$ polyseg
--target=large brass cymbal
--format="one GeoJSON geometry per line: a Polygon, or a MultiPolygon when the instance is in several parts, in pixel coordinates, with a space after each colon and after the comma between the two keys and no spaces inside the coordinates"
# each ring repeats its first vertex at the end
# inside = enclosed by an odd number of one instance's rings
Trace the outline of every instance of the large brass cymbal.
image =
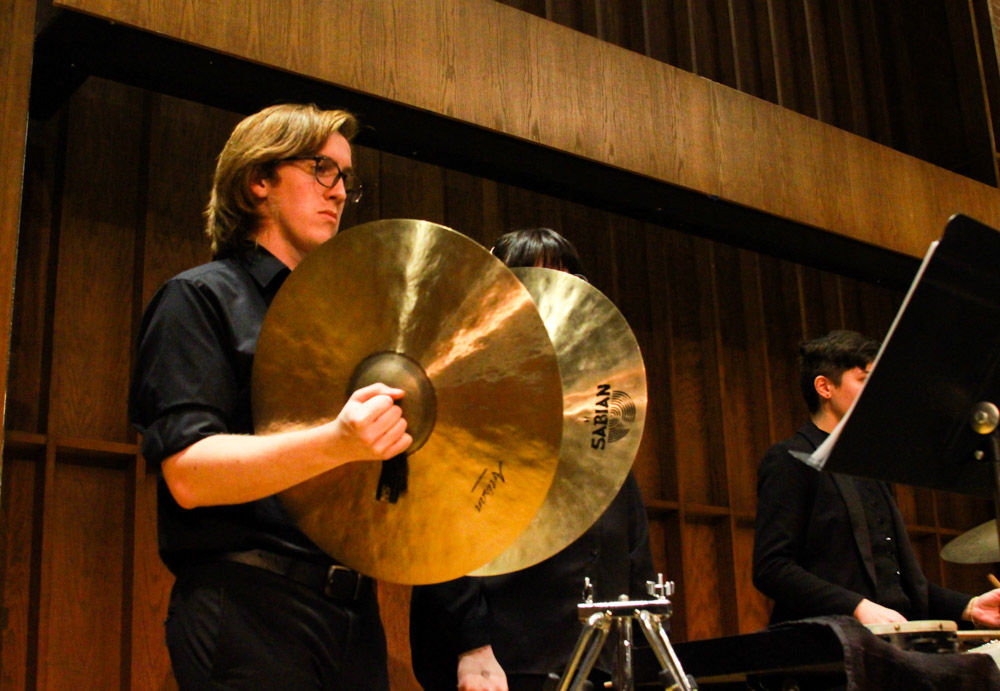
{"type": "Polygon", "coordinates": [[[955,538],[941,549],[941,558],[949,562],[969,564],[1000,562],[1000,541],[998,537],[996,520],[992,520],[971,529],[955,538]]]}
{"type": "Polygon", "coordinates": [[[553,555],[581,536],[604,512],[625,481],[637,453],[644,426],[647,403],[645,370],[638,343],[621,313],[608,298],[590,284],[568,273],[542,268],[514,268],[514,272],[531,293],[555,347],[563,386],[563,430],[559,466],[546,500],[525,532],[501,555],[470,575],[489,576],[524,569],[553,555]]]}
{"type": "Polygon", "coordinates": [[[436,583],[466,574],[500,554],[524,530],[544,500],[558,464],[561,429],[562,394],[555,352],[530,294],[505,266],[472,240],[448,228],[424,221],[388,220],[364,224],[343,233],[316,249],[290,274],[267,314],[258,342],[253,373],[254,420],[258,434],[316,425],[335,418],[354,388],[358,373],[374,360],[388,359],[386,383],[406,389],[402,412],[423,444],[408,456],[408,486],[395,503],[375,500],[382,462],[351,462],[281,493],[280,500],[304,533],[332,557],[371,577],[406,584],[436,583]],[[396,360],[414,365],[393,382],[396,360]]]}

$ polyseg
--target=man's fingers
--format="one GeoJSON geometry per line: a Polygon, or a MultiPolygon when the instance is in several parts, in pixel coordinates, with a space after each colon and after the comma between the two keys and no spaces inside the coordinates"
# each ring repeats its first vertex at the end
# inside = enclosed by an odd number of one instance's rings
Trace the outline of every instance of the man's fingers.
{"type": "Polygon", "coordinates": [[[401,389],[392,387],[380,382],[378,382],[364,387],[353,392],[349,399],[362,403],[370,400],[375,397],[383,395],[395,400],[402,399],[406,393],[401,389]]]}

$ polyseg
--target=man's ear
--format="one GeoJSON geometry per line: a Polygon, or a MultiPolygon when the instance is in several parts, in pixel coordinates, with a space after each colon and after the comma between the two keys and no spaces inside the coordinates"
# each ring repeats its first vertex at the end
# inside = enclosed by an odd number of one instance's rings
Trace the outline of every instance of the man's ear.
{"type": "Polygon", "coordinates": [[[832,383],[830,379],[823,375],[818,375],[814,380],[814,387],[821,399],[829,400],[833,396],[831,388],[832,383]]]}
{"type": "Polygon", "coordinates": [[[262,170],[258,169],[251,175],[250,186],[250,190],[254,197],[259,200],[265,199],[268,195],[269,183],[268,179],[265,177],[262,170]]]}

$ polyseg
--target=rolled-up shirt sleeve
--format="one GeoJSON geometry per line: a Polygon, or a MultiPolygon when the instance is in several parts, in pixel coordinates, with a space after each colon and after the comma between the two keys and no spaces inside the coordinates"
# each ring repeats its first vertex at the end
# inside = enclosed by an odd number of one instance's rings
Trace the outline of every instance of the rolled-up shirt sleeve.
{"type": "Polygon", "coordinates": [[[163,460],[206,437],[221,433],[250,430],[234,429],[234,424],[247,414],[235,372],[232,339],[214,294],[200,290],[197,281],[174,279],[165,284],[154,297],[147,308],[139,332],[136,363],[130,395],[130,416],[134,425],[143,434],[142,453],[149,463],[157,465],[163,460]]]}

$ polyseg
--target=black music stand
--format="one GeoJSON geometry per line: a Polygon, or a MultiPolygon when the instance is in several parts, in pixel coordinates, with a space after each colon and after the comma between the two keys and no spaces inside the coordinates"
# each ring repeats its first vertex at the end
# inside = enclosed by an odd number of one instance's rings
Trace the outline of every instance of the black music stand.
{"type": "Polygon", "coordinates": [[[1000,451],[995,405],[1000,405],[1000,232],[967,217],[957,214],[948,221],[943,237],[931,246],[888,333],[861,394],[830,437],[811,457],[801,459],[813,466],[835,472],[991,498],[1000,512],[1000,451]]]}

